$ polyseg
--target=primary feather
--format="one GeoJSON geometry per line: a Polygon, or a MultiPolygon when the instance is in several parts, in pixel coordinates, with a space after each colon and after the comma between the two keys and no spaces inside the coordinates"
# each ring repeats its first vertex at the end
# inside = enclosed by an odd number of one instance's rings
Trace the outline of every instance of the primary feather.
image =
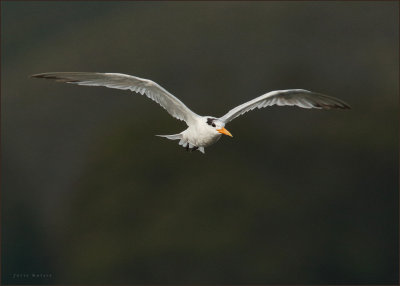
{"type": "Polygon", "coordinates": [[[161,105],[172,116],[187,123],[193,122],[197,115],[178,99],[158,84],[150,80],[124,74],[116,73],[104,73],[82,72],[54,72],[52,73],[44,73],[32,75],[32,77],[38,78],[53,79],[57,81],[73,84],[89,86],[101,86],[124,90],[130,90],[137,93],[144,94],[149,98],[161,105]]]}
{"type": "Polygon", "coordinates": [[[256,108],[260,109],[261,108],[274,105],[283,106],[287,105],[290,106],[296,106],[304,108],[333,109],[331,108],[347,109],[351,108],[346,103],[336,98],[321,94],[301,89],[291,89],[287,90],[282,90],[272,91],[236,107],[231,110],[219,119],[224,122],[227,123],[241,115],[256,108]]]}

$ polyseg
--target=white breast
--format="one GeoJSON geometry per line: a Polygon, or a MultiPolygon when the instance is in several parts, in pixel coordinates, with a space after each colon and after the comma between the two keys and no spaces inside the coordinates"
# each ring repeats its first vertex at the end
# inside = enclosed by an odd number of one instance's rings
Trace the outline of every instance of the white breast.
{"type": "Polygon", "coordinates": [[[222,135],[209,128],[207,124],[202,122],[197,122],[199,123],[189,126],[185,131],[181,132],[183,140],[188,142],[195,146],[200,147],[207,147],[215,143],[219,140],[222,135]]]}

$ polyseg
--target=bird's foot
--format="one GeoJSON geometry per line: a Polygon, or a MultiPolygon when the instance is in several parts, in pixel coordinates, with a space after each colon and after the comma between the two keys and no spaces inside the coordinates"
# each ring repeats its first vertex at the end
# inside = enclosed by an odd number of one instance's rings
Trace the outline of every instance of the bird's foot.
{"type": "Polygon", "coordinates": [[[189,152],[195,151],[200,147],[195,146],[191,147],[189,147],[189,144],[187,144],[185,149],[187,150],[185,151],[191,151],[189,152]]]}

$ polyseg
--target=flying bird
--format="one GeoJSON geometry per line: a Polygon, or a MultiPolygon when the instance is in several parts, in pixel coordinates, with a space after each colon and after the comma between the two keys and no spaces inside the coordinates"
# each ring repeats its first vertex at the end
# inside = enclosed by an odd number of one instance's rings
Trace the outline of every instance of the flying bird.
{"type": "Polygon", "coordinates": [[[188,128],[180,133],[171,135],[156,135],[173,140],[179,140],[179,144],[188,150],[192,151],[197,150],[205,154],[205,148],[217,142],[223,134],[232,137],[232,135],[225,127],[227,123],[251,110],[274,105],[283,106],[297,106],[302,108],[331,109],[350,109],[349,105],[340,99],[302,89],[292,89],[272,91],[255,98],[232,109],[227,113],[221,117],[207,116],[201,116],[197,114],[190,109],[180,100],[158,84],[150,80],[124,74],[114,73],[74,72],[52,72],[32,75],[32,77],[37,78],[51,79],[60,82],[86,86],[101,86],[124,90],[128,90],[145,95],[163,107],[169,114],[175,118],[183,121],[187,124],[188,128]]]}

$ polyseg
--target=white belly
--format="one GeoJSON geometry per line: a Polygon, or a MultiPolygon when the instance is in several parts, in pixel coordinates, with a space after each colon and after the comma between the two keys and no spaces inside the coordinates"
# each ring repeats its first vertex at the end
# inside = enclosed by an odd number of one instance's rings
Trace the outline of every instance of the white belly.
{"type": "Polygon", "coordinates": [[[215,132],[210,132],[209,130],[201,128],[190,127],[183,132],[182,133],[183,139],[188,142],[195,146],[200,147],[207,147],[215,143],[219,140],[222,135],[223,134],[215,134],[215,132]]]}

